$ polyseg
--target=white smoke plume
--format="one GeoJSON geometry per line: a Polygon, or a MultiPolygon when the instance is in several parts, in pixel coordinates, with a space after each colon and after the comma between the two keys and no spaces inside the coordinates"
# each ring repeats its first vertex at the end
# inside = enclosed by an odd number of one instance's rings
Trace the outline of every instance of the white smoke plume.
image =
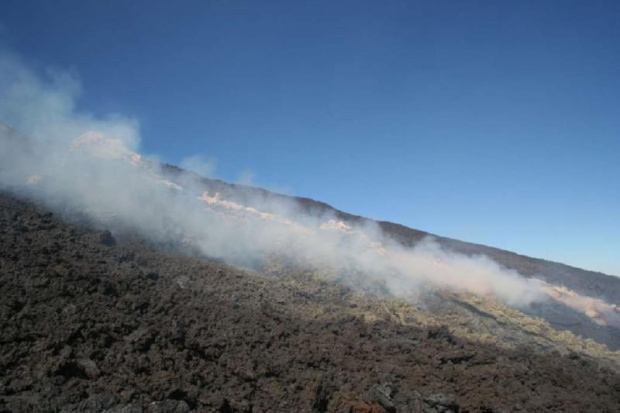
{"type": "Polygon", "coordinates": [[[76,110],[76,103],[82,92],[81,84],[75,75],[58,70],[48,70],[45,79],[26,66],[18,56],[6,51],[0,51],[0,113],[3,121],[10,124],[27,136],[58,142],[66,142],[89,131],[96,131],[120,140],[129,148],[137,148],[139,143],[139,126],[137,120],[118,114],[110,114],[102,118],[76,110]]]}
{"type": "MultiPolygon", "coordinates": [[[[10,130],[0,127],[0,188],[23,188],[49,205],[85,213],[96,222],[119,228],[128,227],[139,231],[146,236],[163,241],[183,242],[199,250],[202,254],[236,263],[256,262],[268,256],[276,256],[303,266],[328,270],[353,287],[379,285],[397,297],[413,297],[423,288],[440,288],[495,297],[510,305],[521,306],[550,297],[543,281],[525,278],[485,257],[470,257],[445,250],[431,240],[420,243],[414,248],[407,248],[386,238],[375,224],[355,226],[339,221],[332,216],[315,216],[300,212],[301,208],[292,201],[257,199],[245,204],[206,192],[195,175],[187,174],[171,180],[156,162],[145,160],[136,152],[140,142],[139,125],[135,119],[117,114],[101,117],[79,111],[75,106],[82,90],[76,78],[59,72],[43,77],[31,70],[15,55],[0,52],[0,118],[31,139],[26,140],[13,136],[10,130]]],[[[215,165],[198,156],[188,160],[193,168],[212,173],[215,165]]]]}

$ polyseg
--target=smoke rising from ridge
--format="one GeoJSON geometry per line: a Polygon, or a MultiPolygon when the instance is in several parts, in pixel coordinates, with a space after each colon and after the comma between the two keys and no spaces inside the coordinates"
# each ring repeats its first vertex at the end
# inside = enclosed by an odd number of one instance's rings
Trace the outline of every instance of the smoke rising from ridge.
{"type": "Polygon", "coordinates": [[[27,66],[18,56],[6,51],[0,51],[0,113],[3,121],[8,123],[27,136],[58,142],[67,142],[84,133],[94,130],[120,140],[130,148],[137,148],[139,143],[139,124],[135,119],[119,114],[110,114],[101,118],[85,112],[76,110],[76,103],[82,92],[81,84],[74,74],[57,70],[48,70],[45,77],[40,76],[27,66]]]}
{"type": "MultiPolygon", "coordinates": [[[[520,306],[545,299],[544,282],[534,279],[527,279],[483,256],[471,257],[444,250],[430,239],[410,249],[385,237],[377,226],[371,223],[355,226],[339,221],[331,215],[313,215],[305,213],[293,201],[257,199],[245,204],[206,191],[196,176],[188,173],[172,180],[159,164],[143,159],[136,151],[140,142],[139,124],[134,118],[116,114],[100,117],[77,110],[76,103],[81,94],[81,86],[74,77],[58,72],[42,78],[13,55],[3,52],[0,56],[0,117],[30,138],[25,140],[0,126],[0,187],[21,188],[47,204],[85,213],[96,222],[115,228],[132,228],[151,238],[190,245],[206,256],[220,258],[233,263],[259,262],[270,255],[309,268],[325,269],[353,287],[379,285],[396,297],[413,297],[427,287],[448,289],[495,297],[510,305],[520,306]]],[[[191,158],[195,168],[214,167],[199,157],[191,158]]]]}

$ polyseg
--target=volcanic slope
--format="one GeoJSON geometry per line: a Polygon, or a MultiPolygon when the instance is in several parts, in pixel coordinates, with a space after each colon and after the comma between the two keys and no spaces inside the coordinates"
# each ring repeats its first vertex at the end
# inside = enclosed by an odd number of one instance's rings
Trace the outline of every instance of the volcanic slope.
{"type": "Polygon", "coordinates": [[[481,298],[437,294],[446,314],[432,314],[401,302],[360,293],[325,281],[315,274],[268,264],[262,274],[169,252],[135,234],[112,234],[104,229],[61,220],[41,206],[2,192],[0,202],[0,412],[28,412],[32,411],[91,412],[337,412],[620,411],[620,379],[617,354],[567,333],[558,333],[543,321],[530,318],[497,304],[484,303],[481,298]],[[482,328],[508,339],[502,344],[475,334],[482,328]],[[450,304],[461,309],[450,312],[450,304]]]}
{"type": "MultiPolygon", "coordinates": [[[[212,194],[218,194],[224,199],[268,211],[271,206],[286,202],[292,202],[308,215],[317,216],[331,216],[349,225],[360,227],[369,224],[377,224],[385,236],[407,247],[414,247],[425,241],[432,240],[444,249],[470,257],[483,256],[488,257],[507,269],[517,271],[522,277],[538,279],[555,286],[566,288],[569,294],[575,293],[601,300],[616,306],[614,318],[620,321],[620,314],[617,307],[620,302],[620,278],[597,272],[585,270],[563,264],[525,256],[496,248],[455,240],[385,221],[376,222],[367,218],[354,215],[338,210],[325,203],[306,198],[288,196],[274,193],[260,188],[238,185],[194,175],[194,178],[204,190],[212,194]]],[[[569,331],[579,336],[590,338],[609,347],[613,350],[620,350],[620,323],[598,323],[582,311],[576,311],[554,300],[547,301],[522,308],[528,315],[543,318],[558,330],[569,331]]],[[[153,166],[172,182],[182,183],[192,173],[168,164],[162,165],[158,164],[153,166]]],[[[440,301],[445,307],[445,300],[440,301]]]]}
{"type": "MultiPolygon", "coordinates": [[[[544,319],[554,328],[592,339],[615,350],[620,348],[620,279],[491,248],[448,239],[390,223],[373,221],[338,211],[325,204],[305,198],[287,197],[256,188],[233,185],[220,181],[202,178],[177,168],[151,161],[134,152],[119,140],[91,131],[73,139],[27,138],[0,122],[0,183],[18,193],[31,195],[69,216],[83,214],[115,233],[131,227],[147,238],[192,244],[197,255],[214,257],[261,271],[271,271],[286,262],[330,272],[332,277],[357,289],[382,290],[403,298],[422,295],[422,304],[432,307],[444,318],[448,315],[445,310],[471,313],[493,302],[488,300],[445,299],[437,296],[449,291],[469,291],[481,297],[491,296],[544,319]],[[420,294],[427,287],[431,288],[428,294],[420,294]]],[[[496,329],[484,330],[484,324],[472,327],[476,334],[498,335],[496,329]]],[[[497,313],[496,309],[486,309],[484,314],[497,313]]],[[[486,319],[498,322],[494,314],[486,319]]]]}

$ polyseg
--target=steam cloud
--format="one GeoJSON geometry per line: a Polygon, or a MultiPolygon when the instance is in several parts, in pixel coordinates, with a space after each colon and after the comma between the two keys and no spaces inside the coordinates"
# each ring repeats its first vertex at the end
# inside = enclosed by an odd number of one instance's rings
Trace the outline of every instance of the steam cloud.
{"type": "MultiPolygon", "coordinates": [[[[76,103],[81,93],[80,83],[73,77],[61,72],[52,73],[43,79],[13,54],[0,53],[0,118],[31,138],[26,140],[13,136],[9,129],[0,129],[0,187],[26,190],[49,205],[84,212],[95,221],[116,228],[131,227],[150,237],[163,241],[186,242],[207,256],[220,258],[235,263],[249,263],[273,256],[343,276],[344,281],[353,286],[381,285],[395,296],[410,297],[428,286],[494,296],[511,305],[522,306],[545,298],[544,282],[534,279],[527,279],[483,256],[469,257],[445,250],[431,240],[421,242],[414,248],[407,248],[386,238],[374,224],[354,227],[327,215],[313,216],[303,213],[294,202],[257,199],[245,205],[205,192],[191,173],[171,182],[157,163],[142,159],[135,151],[139,145],[139,125],[135,119],[117,114],[99,117],[77,110],[76,103]]],[[[198,156],[187,160],[191,167],[212,170],[213,165],[198,156]]]]}

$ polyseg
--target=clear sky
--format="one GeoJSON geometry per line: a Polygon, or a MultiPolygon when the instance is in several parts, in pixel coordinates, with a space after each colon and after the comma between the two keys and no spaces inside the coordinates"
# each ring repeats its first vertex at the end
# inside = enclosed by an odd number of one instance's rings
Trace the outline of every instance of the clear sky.
{"type": "Polygon", "coordinates": [[[197,154],[218,164],[212,175],[225,180],[246,182],[323,201],[348,212],[399,223],[445,236],[494,246],[620,276],[620,0],[447,1],[126,1],[4,0],[0,2],[0,45],[13,51],[42,72],[49,66],[78,73],[85,89],[78,109],[98,113],[118,112],[137,117],[142,125],[141,151],[175,164],[197,154]]]}

